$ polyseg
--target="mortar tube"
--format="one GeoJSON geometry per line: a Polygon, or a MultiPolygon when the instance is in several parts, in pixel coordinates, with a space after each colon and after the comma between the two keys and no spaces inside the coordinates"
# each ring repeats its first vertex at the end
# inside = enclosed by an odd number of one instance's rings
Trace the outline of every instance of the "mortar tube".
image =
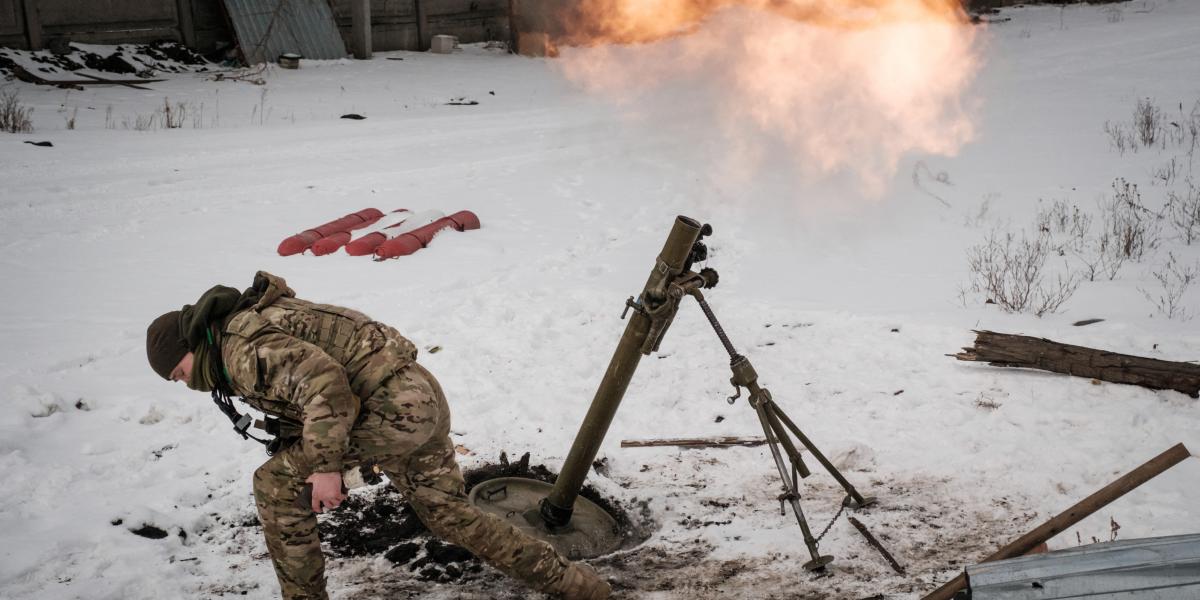
{"type": "MultiPolygon", "coordinates": [[[[618,345],[578,432],[553,489],[540,505],[540,516],[549,528],[561,528],[570,522],[575,501],[642,356],[641,351],[652,324],[650,319],[641,311],[634,311],[618,345]]],[[[701,230],[701,223],[684,216],[678,216],[639,299],[643,305],[653,308],[670,301],[679,302],[668,298],[665,291],[671,280],[681,273],[701,230]]]]}

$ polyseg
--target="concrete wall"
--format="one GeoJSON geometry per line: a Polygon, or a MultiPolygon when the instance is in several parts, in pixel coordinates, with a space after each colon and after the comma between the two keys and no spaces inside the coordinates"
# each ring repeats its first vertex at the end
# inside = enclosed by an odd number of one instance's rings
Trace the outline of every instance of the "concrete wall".
{"type": "MultiPolygon", "coordinates": [[[[221,0],[0,0],[0,45],[19,48],[44,47],[53,38],[64,37],[77,42],[104,43],[139,42],[167,39],[184,42],[203,53],[233,39],[221,0]],[[35,9],[33,23],[27,19],[26,6],[35,9]],[[31,43],[31,26],[35,31],[31,43]]],[[[509,0],[371,0],[373,46],[375,50],[418,50],[424,37],[426,47],[430,36],[441,34],[455,35],[464,43],[509,39],[508,16],[509,0]],[[424,20],[418,19],[417,1],[422,3],[424,20]],[[419,38],[419,23],[424,26],[419,38]]],[[[349,43],[351,30],[350,0],[329,0],[344,39],[349,43]]]]}
{"type": "MultiPolygon", "coordinates": [[[[509,39],[508,16],[508,0],[421,0],[425,11],[426,31],[422,31],[425,48],[431,35],[455,35],[464,43],[509,39]]],[[[372,34],[374,50],[424,50],[418,37],[418,14],[415,0],[371,0],[372,34]]],[[[351,28],[350,0],[331,0],[336,20],[345,40],[349,45],[351,28]]]]}

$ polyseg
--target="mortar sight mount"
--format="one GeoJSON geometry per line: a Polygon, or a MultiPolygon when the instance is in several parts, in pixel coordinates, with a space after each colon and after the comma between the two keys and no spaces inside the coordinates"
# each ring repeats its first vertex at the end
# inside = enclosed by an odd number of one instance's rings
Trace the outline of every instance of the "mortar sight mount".
{"type": "Polygon", "coordinates": [[[628,298],[622,318],[629,321],[554,485],[523,478],[490,479],[475,486],[470,497],[473,504],[512,523],[523,531],[548,542],[570,559],[589,558],[615,551],[623,544],[623,532],[614,518],[600,506],[579,495],[588,472],[642,356],[657,351],[685,296],[694,297],[730,357],[734,395],[727,399],[732,404],[746,392],[748,403],[756,412],[781,480],[780,505],[791,506],[811,558],[803,568],[821,573],[834,557],[819,554],[820,536],[813,535],[800,504],[799,480],[811,474],[796,445],[803,445],[847,492],[842,508],[860,508],[873,504],[874,498],[862,496],[774,401],[770,391],[759,385],[757,374],[749,360],[736,351],[701,291],[715,287],[720,280],[717,271],[707,267],[693,272],[693,266],[706,260],[709,252],[703,239],[712,234],[712,227],[684,216],[678,216],[640,296],[628,298]]]}

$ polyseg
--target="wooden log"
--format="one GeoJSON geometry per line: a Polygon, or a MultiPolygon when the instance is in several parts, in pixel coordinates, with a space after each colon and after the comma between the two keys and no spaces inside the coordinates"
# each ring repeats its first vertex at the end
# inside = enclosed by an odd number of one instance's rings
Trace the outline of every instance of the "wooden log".
{"type": "Polygon", "coordinates": [[[761,437],[745,438],[729,436],[710,438],[680,438],[637,440],[622,440],[621,448],[636,447],[654,447],[667,446],[690,447],[727,447],[738,446],[751,447],[765,445],[767,440],[761,437]]]}
{"type": "MultiPolygon", "coordinates": [[[[1192,455],[1181,442],[1079,502],[1041,525],[1000,549],[980,562],[989,562],[1025,555],[1046,541],[1192,455]]],[[[967,586],[966,574],[960,574],[921,600],[950,600],[959,591],[967,586]]]]}
{"type": "Polygon", "coordinates": [[[1047,339],[985,331],[974,331],[977,335],[974,347],[964,348],[962,352],[954,355],[958,360],[986,362],[994,366],[1030,368],[1118,383],[1136,385],[1153,389],[1169,389],[1179,391],[1195,398],[1200,396],[1200,365],[1184,362],[1167,361],[1122,354],[1109,351],[1058,343],[1047,339]]]}

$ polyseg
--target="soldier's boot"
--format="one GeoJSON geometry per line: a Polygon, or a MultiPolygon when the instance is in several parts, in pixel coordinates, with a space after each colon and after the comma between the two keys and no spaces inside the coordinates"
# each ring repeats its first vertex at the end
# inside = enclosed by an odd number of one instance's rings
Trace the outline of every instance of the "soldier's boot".
{"type": "Polygon", "coordinates": [[[579,562],[571,562],[559,581],[546,591],[564,600],[605,600],[609,598],[611,591],[610,585],[594,571],[591,567],[579,562]]]}

